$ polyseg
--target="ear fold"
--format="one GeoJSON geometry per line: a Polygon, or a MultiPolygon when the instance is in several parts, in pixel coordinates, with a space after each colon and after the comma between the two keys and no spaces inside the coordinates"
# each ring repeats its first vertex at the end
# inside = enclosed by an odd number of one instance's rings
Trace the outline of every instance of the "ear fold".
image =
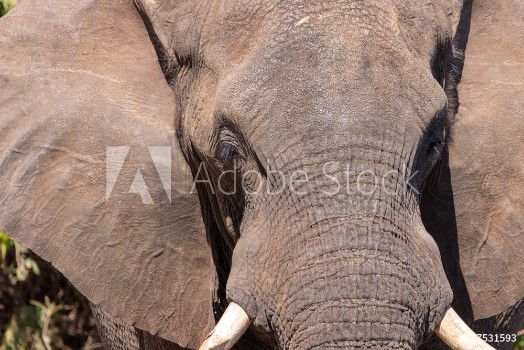
{"type": "Polygon", "coordinates": [[[458,97],[459,107],[453,132],[453,141],[450,147],[450,167],[456,215],[460,264],[471,302],[474,319],[480,319],[490,317],[503,311],[524,297],[524,282],[521,275],[524,270],[524,189],[524,23],[524,2],[517,0],[474,0],[466,3],[464,10],[472,13],[464,16],[459,35],[467,40],[462,78],[458,86],[458,97]]]}
{"type": "Polygon", "coordinates": [[[137,327],[175,342],[184,347],[197,347],[214,325],[211,296],[212,265],[203,225],[197,196],[190,194],[192,183],[191,176],[179,149],[174,130],[175,108],[172,93],[165,81],[143,22],[132,4],[126,1],[108,2],[89,0],[47,2],[38,0],[23,2],[0,22],[0,151],[0,229],[55,265],[85,295],[104,310],[137,327]]]}

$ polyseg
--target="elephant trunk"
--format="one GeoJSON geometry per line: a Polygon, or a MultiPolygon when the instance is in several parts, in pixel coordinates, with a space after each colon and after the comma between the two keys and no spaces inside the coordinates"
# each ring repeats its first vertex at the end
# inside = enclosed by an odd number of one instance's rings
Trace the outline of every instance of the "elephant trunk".
{"type": "MultiPolygon", "coordinates": [[[[254,215],[243,222],[242,235],[234,250],[231,269],[227,284],[227,298],[242,308],[259,331],[274,334],[282,349],[314,349],[336,347],[357,348],[361,347],[416,349],[441,321],[452,301],[452,293],[444,273],[438,248],[424,228],[416,209],[417,201],[410,192],[403,192],[401,173],[386,177],[377,188],[373,189],[375,178],[362,171],[361,176],[345,178],[343,191],[333,193],[324,186],[334,183],[315,167],[308,172],[316,176],[300,189],[304,195],[293,199],[295,205],[291,207],[282,204],[273,210],[279,215],[275,220],[256,220],[261,217],[254,215]]],[[[378,174],[387,174],[391,168],[378,162],[361,167],[372,169],[378,174]]],[[[268,203],[278,202],[273,197],[268,203]]]]}
{"type": "MultiPolygon", "coordinates": [[[[265,250],[257,250],[247,259],[237,254],[234,258],[252,262],[255,255],[270,251],[271,256],[265,258],[256,269],[234,264],[228,285],[228,298],[242,306],[258,328],[273,331],[282,349],[309,349],[337,347],[357,348],[361,345],[373,344],[377,348],[415,349],[441,320],[451,301],[452,294],[444,277],[437,250],[427,238],[419,239],[420,226],[413,225],[404,230],[393,226],[391,222],[374,222],[373,217],[366,219],[360,217],[357,224],[346,217],[338,217],[333,220],[324,220],[325,224],[284,239],[294,243],[269,241],[265,250]],[[293,243],[293,250],[278,250],[277,246],[286,247],[293,243]]],[[[244,249],[253,248],[247,240],[237,246],[236,254],[245,253],[244,249]]]]}
{"type": "Polygon", "coordinates": [[[309,349],[354,348],[366,347],[400,349],[413,349],[422,341],[427,326],[435,316],[435,306],[430,306],[426,298],[416,292],[421,287],[413,277],[417,272],[411,269],[405,261],[380,248],[372,251],[348,249],[341,257],[342,249],[311,258],[306,267],[289,278],[287,283],[276,293],[284,296],[276,311],[273,321],[282,349],[309,349]]]}
{"type": "Polygon", "coordinates": [[[327,303],[311,310],[310,318],[295,329],[286,329],[280,337],[283,349],[338,349],[342,348],[353,349],[365,348],[388,349],[416,349],[416,335],[410,325],[408,311],[397,305],[377,301],[374,306],[372,302],[348,302],[343,305],[337,305],[338,301],[327,303]]]}

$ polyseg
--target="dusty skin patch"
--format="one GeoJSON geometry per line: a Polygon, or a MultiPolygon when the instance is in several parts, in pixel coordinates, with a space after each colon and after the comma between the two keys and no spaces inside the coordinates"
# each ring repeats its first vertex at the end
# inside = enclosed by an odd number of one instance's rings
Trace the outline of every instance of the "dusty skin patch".
{"type": "Polygon", "coordinates": [[[295,26],[299,26],[301,25],[309,22],[311,16],[306,16],[295,23],[295,26]]]}

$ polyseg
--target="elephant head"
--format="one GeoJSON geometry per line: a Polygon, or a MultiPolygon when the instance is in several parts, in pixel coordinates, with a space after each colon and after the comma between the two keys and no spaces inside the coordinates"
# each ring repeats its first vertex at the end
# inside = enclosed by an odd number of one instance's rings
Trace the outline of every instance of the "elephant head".
{"type": "Polygon", "coordinates": [[[454,348],[473,349],[485,347],[451,309],[452,305],[467,323],[499,314],[524,298],[524,285],[519,279],[524,221],[522,179],[524,44],[521,19],[524,8],[517,0],[505,0],[496,4],[487,0],[381,1],[246,1],[156,0],[103,2],[95,0],[55,1],[25,1],[1,21],[0,60],[0,228],[52,263],[93,303],[131,325],[186,347],[227,347],[268,348],[277,346],[284,349],[371,348],[416,349],[435,331],[454,348]],[[205,337],[223,315],[211,337],[205,337]]]}

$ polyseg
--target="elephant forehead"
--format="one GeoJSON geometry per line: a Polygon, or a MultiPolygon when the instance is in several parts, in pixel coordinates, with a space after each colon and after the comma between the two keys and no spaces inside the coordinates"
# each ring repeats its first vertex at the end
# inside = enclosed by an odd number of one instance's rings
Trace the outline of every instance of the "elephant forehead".
{"type": "Polygon", "coordinates": [[[429,66],[413,59],[410,55],[397,51],[391,51],[380,57],[366,52],[353,53],[345,48],[333,49],[329,52],[318,52],[313,46],[299,51],[285,50],[280,59],[275,52],[265,51],[246,60],[220,82],[217,89],[215,108],[218,113],[234,120],[250,138],[259,139],[250,133],[251,129],[255,132],[268,132],[273,129],[272,134],[287,139],[285,133],[322,136],[328,134],[345,139],[355,134],[377,134],[376,125],[381,125],[382,130],[413,130],[408,134],[416,140],[434,116],[446,106],[446,95],[430,73],[429,66]]]}
{"type": "MultiPolygon", "coordinates": [[[[331,48],[343,46],[358,50],[354,43],[358,41],[368,43],[367,50],[390,48],[408,49],[411,53],[426,59],[433,53],[437,36],[447,36],[452,25],[449,13],[453,12],[444,1],[422,1],[422,4],[411,4],[404,1],[347,1],[333,0],[329,1],[267,0],[249,1],[243,0],[213,1],[208,10],[211,14],[203,23],[198,38],[199,51],[207,65],[219,71],[229,69],[259,49],[270,50],[301,50],[316,42],[322,41],[323,45],[322,50],[327,51],[331,48]]],[[[186,22],[178,22],[175,32],[188,33],[186,22]]]]}
{"type": "Polygon", "coordinates": [[[217,0],[213,1],[195,0],[163,1],[157,0],[137,0],[137,5],[145,12],[159,39],[168,52],[184,55],[201,55],[207,66],[217,69],[226,69],[253,52],[254,47],[280,45],[294,41],[298,48],[317,36],[336,45],[360,33],[371,33],[375,35],[369,39],[370,44],[383,42],[388,46],[399,46],[406,45],[414,54],[426,56],[432,52],[436,37],[448,35],[456,21],[460,0],[422,0],[415,3],[402,0],[378,1],[350,1],[334,0],[322,1],[300,0],[217,0]]]}

